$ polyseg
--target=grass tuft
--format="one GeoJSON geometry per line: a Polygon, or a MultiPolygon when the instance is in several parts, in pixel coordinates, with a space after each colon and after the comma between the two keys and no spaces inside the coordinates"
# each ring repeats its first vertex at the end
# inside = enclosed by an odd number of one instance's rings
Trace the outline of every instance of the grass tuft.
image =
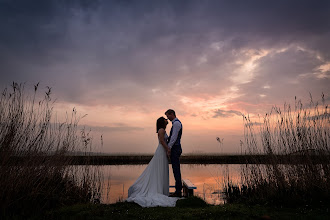
{"type": "Polygon", "coordinates": [[[190,197],[182,199],[179,199],[176,204],[176,207],[181,208],[201,208],[209,206],[203,199],[193,196],[195,197],[190,197]]]}

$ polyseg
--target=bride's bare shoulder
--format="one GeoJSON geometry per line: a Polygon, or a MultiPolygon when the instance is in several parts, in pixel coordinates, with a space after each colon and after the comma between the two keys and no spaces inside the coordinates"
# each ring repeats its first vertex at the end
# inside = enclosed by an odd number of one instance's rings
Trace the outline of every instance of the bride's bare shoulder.
{"type": "Polygon", "coordinates": [[[161,128],[158,130],[158,134],[165,134],[165,129],[161,128]]]}

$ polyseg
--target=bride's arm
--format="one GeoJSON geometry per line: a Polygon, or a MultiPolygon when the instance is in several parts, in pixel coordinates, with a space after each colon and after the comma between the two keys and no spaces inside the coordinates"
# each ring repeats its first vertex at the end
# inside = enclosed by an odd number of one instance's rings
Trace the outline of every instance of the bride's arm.
{"type": "Polygon", "coordinates": [[[164,129],[160,129],[158,132],[158,138],[160,142],[166,151],[168,151],[169,148],[168,147],[167,143],[165,141],[165,131],[164,129]]]}

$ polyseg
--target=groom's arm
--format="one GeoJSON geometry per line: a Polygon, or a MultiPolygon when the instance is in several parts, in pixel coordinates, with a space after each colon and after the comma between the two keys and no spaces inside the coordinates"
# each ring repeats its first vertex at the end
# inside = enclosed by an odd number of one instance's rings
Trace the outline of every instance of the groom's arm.
{"type": "Polygon", "coordinates": [[[171,138],[168,144],[168,147],[171,148],[172,148],[176,141],[178,137],[178,134],[181,128],[181,123],[177,121],[176,120],[173,124],[173,129],[171,138]]]}

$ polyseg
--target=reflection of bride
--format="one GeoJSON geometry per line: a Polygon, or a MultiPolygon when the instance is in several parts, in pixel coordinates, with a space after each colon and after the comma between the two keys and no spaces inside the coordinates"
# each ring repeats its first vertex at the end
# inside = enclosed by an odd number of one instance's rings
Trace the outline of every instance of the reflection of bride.
{"type": "Polygon", "coordinates": [[[164,117],[160,117],[157,121],[157,130],[159,142],[158,146],[154,155],[152,159],[146,168],[131,187],[129,188],[128,193],[128,197],[126,201],[130,202],[134,202],[138,204],[143,207],[152,207],[159,206],[170,207],[174,207],[178,198],[172,197],[168,197],[169,193],[169,170],[167,154],[168,149],[167,142],[168,137],[165,130],[168,123],[164,117]]]}

